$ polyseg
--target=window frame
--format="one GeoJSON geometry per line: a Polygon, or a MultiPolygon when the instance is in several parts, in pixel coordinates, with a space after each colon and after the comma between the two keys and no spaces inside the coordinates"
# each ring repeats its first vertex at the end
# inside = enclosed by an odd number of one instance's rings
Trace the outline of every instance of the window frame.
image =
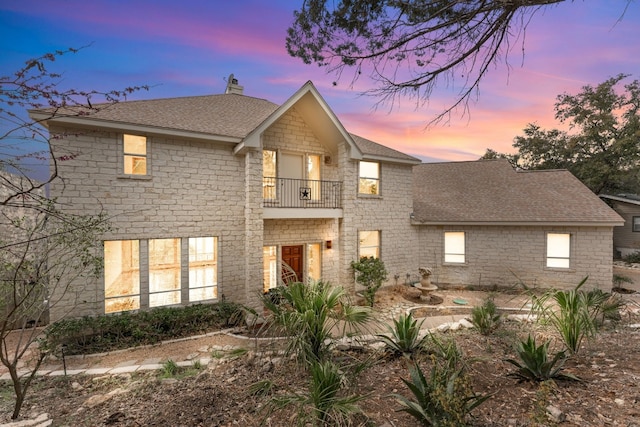
{"type": "Polygon", "coordinates": [[[369,257],[373,256],[375,258],[381,259],[381,251],[382,241],[381,230],[358,230],[358,259],[361,259],[363,257],[369,257]],[[376,233],[377,239],[377,245],[367,245],[363,246],[362,243],[366,238],[362,238],[362,233],[376,233]],[[363,254],[363,249],[369,250],[373,248],[377,249],[376,250],[374,255],[368,254],[367,253],[363,254]]]}
{"type": "Polygon", "coordinates": [[[640,216],[632,216],[632,220],[631,222],[632,228],[632,232],[640,232],[640,216]]]}
{"type": "Polygon", "coordinates": [[[557,270],[571,270],[573,263],[574,237],[572,233],[568,232],[547,232],[545,235],[545,268],[557,270]],[[550,245],[551,242],[550,235],[564,236],[568,237],[568,248],[562,248],[562,252],[568,252],[567,256],[557,256],[557,247],[551,248],[550,245]],[[566,259],[567,265],[550,265],[550,261],[562,261],[566,259]]]}
{"type": "Polygon", "coordinates": [[[187,262],[188,282],[187,286],[188,296],[188,302],[212,301],[217,300],[218,292],[218,259],[219,255],[218,244],[218,238],[215,236],[202,236],[200,237],[192,237],[186,238],[188,247],[187,254],[188,258],[187,262]],[[197,241],[201,241],[205,239],[212,239],[212,258],[192,260],[192,255],[203,254],[197,250],[195,254],[192,253],[192,244],[198,246],[197,241]],[[208,268],[213,268],[213,284],[208,284],[194,283],[193,276],[199,271],[204,271],[205,275],[208,268]],[[205,291],[209,289],[213,290],[213,297],[209,298],[192,298],[192,292],[194,296],[196,291],[205,291]]]}
{"type": "Polygon", "coordinates": [[[103,243],[103,253],[105,266],[103,278],[104,306],[104,313],[106,314],[137,310],[141,308],[141,276],[140,241],[135,239],[129,239],[125,240],[105,240],[103,243]],[[109,246],[117,244],[120,246],[120,254],[122,255],[125,242],[131,242],[130,254],[131,266],[125,271],[123,268],[118,274],[119,277],[123,273],[132,274],[132,288],[133,292],[129,293],[120,293],[108,296],[109,291],[112,286],[126,286],[124,282],[109,281],[111,275],[106,272],[112,270],[107,268],[108,264],[117,260],[120,267],[123,265],[124,257],[116,259],[109,256],[110,249],[109,246]],[[131,308],[125,309],[109,309],[117,305],[118,301],[131,305],[131,308]]]}
{"type": "Polygon", "coordinates": [[[382,167],[381,162],[377,161],[360,160],[358,164],[358,195],[362,196],[375,197],[381,197],[381,173],[382,167]],[[363,164],[377,165],[377,177],[368,176],[363,174],[363,164]],[[376,192],[362,191],[364,187],[365,188],[372,188],[374,184],[376,187],[376,192]],[[373,181],[373,183],[370,182],[368,185],[364,184],[363,185],[363,181],[373,181]]]}
{"type": "Polygon", "coordinates": [[[449,231],[445,231],[443,235],[443,260],[444,264],[450,264],[461,265],[467,263],[467,235],[465,231],[455,231],[451,230],[449,231]],[[454,236],[458,236],[462,234],[462,251],[455,251],[456,248],[452,248],[453,245],[458,246],[459,242],[453,241],[454,236]],[[462,260],[456,260],[458,257],[462,257],[462,260]]]}
{"type": "MultiPolygon", "coordinates": [[[[148,290],[149,302],[149,308],[178,305],[182,304],[182,290],[183,286],[182,275],[182,261],[181,257],[182,253],[181,242],[182,238],[156,238],[152,239],[148,239],[148,247],[147,260],[149,288],[148,290]],[[173,240],[174,253],[172,262],[166,262],[162,259],[157,263],[152,261],[152,246],[153,242],[160,242],[162,241],[168,242],[173,240]],[[169,289],[164,289],[152,290],[152,284],[154,281],[154,277],[168,276],[170,274],[174,276],[173,283],[177,282],[177,286],[169,289]],[[157,303],[152,302],[153,297],[161,297],[170,294],[177,295],[177,301],[168,303],[159,302],[157,303]]],[[[165,256],[168,251],[163,251],[165,256]]]]}
{"type": "Polygon", "coordinates": [[[129,133],[122,133],[118,140],[118,153],[119,157],[118,178],[145,180],[151,179],[151,149],[150,138],[145,135],[129,133]],[[145,161],[145,173],[143,174],[126,173],[126,158],[130,156],[144,157],[145,161]],[[125,140],[127,136],[145,138],[145,154],[143,155],[138,153],[128,152],[125,149],[125,140]]]}

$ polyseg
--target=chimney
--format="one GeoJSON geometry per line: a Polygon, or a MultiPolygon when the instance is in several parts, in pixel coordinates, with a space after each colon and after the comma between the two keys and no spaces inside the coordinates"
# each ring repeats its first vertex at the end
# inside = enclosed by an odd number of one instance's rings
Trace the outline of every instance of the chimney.
{"type": "Polygon", "coordinates": [[[234,76],[234,74],[230,74],[227,80],[227,86],[225,92],[225,94],[234,94],[243,95],[243,86],[238,85],[238,81],[234,76]]]}

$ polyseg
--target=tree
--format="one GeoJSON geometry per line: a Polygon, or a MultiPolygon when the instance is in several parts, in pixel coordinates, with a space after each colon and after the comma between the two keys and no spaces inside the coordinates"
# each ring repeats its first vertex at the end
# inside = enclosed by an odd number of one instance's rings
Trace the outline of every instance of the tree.
{"type": "Polygon", "coordinates": [[[536,12],[547,6],[564,0],[511,0],[507,1],[405,0],[343,0],[339,1],[305,0],[300,10],[294,12],[294,22],[288,30],[286,45],[290,55],[301,59],[307,64],[316,63],[340,76],[346,68],[353,68],[355,81],[364,72],[378,85],[368,93],[393,101],[400,94],[427,100],[439,84],[455,87],[459,93],[454,103],[434,120],[442,118],[460,105],[467,109],[469,97],[478,90],[480,82],[491,66],[502,60],[506,61],[506,56],[536,12]]]}
{"type": "Polygon", "coordinates": [[[524,130],[524,136],[515,137],[513,147],[519,151],[516,155],[504,155],[489,149],[482,158],[501,157],[509,158],[513,165],[523,169],[567,169],[571,172],[595,193],[640,192],[640,82],[636,80],[623,86],[623,93],[617,93],[616,89],[621,81],[629,76],[620,74],[594,87],[590,85],[584,86],[578,95],[560,94],[555,105],[556,117],[561,123],[568,125],[570,131],[545,130],[534,124],[529,124],[524,130]]]}
{"type": "Polygon", "coordinates": [[[51,350],[41,340],[49,309],[63,300],[75,302],[73,284],[78,278],[100,275],[102,270],[101,245],[100,237],[108,228],[107,218],[102,214],[94,216],[72,215],[63,212],[55,201],[46,197],[45,186],[51,183],[64,184],[58,173],[58,163],[79,154],[55,152],[51,141],[65,136],[49,133],[36,122],[27,118],[26,109],[39,109],[46,113],[46,120],[65,115],[87,115],[106,107],[142,87],[109,92],[87,91],[60,88],[60,75],[49,71],[46,66],[67,53],[77,53],[76,48],[52,53],[30,60],[13,75],[0,77],[0,361],[9,371],[16,399],[12,419],[17,418],[30,385],[39,367],[51,350]],[[50,163],[49,174],[41,181],[33,179],[31,170],[25,165],[24,159],[47,159],[50,163]],[[27,145],[39,144],[43,149],[27,155],[18,154],[27,145]],[[31,358],[23,369],[20,363],[26,358],[31,358]],[[92,106],[92,98],[105,102],[92,106]]]}

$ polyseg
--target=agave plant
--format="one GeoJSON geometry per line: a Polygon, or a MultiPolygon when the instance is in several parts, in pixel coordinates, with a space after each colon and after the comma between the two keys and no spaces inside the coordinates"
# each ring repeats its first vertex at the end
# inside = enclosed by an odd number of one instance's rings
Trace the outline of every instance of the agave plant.
{"type": "Polygon", "coordinates": [[[561,373],[565,361],[567,357],[564,351],[558,352],[550,361],[548,357],[549,340],[537,346],[535,338],[529,335],[526,341],[520,341],[516,346],[516,351],[520,360],[510,359],[506,359],[505,361],[517,367],[516,371],[509,374],[523,381],[532,381],[541,382],[553,379],[558,379],[579,380],[575,375],[561,373]]]}
{"type": "Polygon", "coordinates": [[[394,320],[394,327],[389,326],[389,335],[377,335],[385,345],[388,350],[395,354],[399,354],[411,358],[415,354],[424,349],[426,341],[429,336],[425,335],[420,339],[420,331],[424,320],[419,322],[410,314],[403,314],[394,320]]]}
{"type": "Polygon", "coordinates": [[[401,406],[400,410],[406,412],[426,426],[458,426],[465,425],[465,419],[469,413],[492,396],[490,395],[479,395],[472,391],[464,374],[464,369],[460,367],[453,369],[447,364],[442,364],[434,361],[429,380],[426,379],[420,367],[416,364],[409,367],[410,380],[402,379],[413,395],[413,399],[397,394],[393,395],[401,406]]]}
{"type": "Polygon", "coordinates": [[[332,341],[336,338],[335,334],[344,335],[348,332],[360,332],[371,318],[371,311],[369,307],[361,307],[353,305],[348,301],[346,292],[340,287],[334,287],[325,282],[320,281],[309,283],[291,283],[280,290],[280,300],[276,303],[269,297],[263,297],[262,301],[266,308],[271,311],[271,321],[274,326],[281,329],[288,337],[287,352],[296,354],[304,364],[326,360],[332,341]]]}

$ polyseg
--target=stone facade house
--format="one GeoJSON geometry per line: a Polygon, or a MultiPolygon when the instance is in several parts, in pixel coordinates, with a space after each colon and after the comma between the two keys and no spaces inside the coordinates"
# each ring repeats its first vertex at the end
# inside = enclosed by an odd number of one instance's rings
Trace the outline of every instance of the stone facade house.
{"type": "Polygon", "coordinates": [[[435,283],[483,287],[508,286],[520,283],[533,287],[549,287],[568,289],[576,286],[584,277],[589,276],[588,286],[610,289],[612,281],[612,228],[621,224],[622,219],[567,170],[517,171],[505,159],[466,162],[420,164],[414,168],[414,206],[412,223],[418,227],[419,241],[416,251],[422,263],[432,268],[435,283]]]}
{"type": "Polygon", "coordinates": [[[636,252],[640,252],[640,196],[627,194],[619,195],[600,195],[601,199],[608,203],[624,220],[624,224],[613,229],[613,241],[614,257],[619,258],[627,256],[636,252]]]}
{"type": "MultiPolygon", "coordinates": [[[[50,314],[53,321],[67,312],[77,316],[226,300],[258,307],[260,294],[286,280],[321,279],[356,290],[350,263],[362,256],[380,256],[389,271],[389,284],[400,283],[423,267],[434,268],[436,282],[467,285],[513,283],[513,272],[525,281],[552,286],[574,286],[585,274],[593,277],[592,284],[611,288],[611,232],[621,219],[567,172],[518,173],[502,162],[477,162],[425,165],[413,157],[348,132],[310,81],[281,105],[244,95],[242,88],[231,78],[225,94],[116,103],[87,115],[58,116],[43,123],[59,137],[53,139],[56,152],[68,157],[57,165],[65,185],[52,185],[51,193],[70,213],[107,213],[113,229],[104,236],[105,273],[102,280],[74,283],[71,290],[81,303],[66,307],[60,305],[50,314]],[[438,174],[452,167],[448,176],[438,174]],[[463,253],[454,252],[462,242],[463,253]]],[[[45,119],[43,112],[31,111],[32,118],[45,119]]]]}

